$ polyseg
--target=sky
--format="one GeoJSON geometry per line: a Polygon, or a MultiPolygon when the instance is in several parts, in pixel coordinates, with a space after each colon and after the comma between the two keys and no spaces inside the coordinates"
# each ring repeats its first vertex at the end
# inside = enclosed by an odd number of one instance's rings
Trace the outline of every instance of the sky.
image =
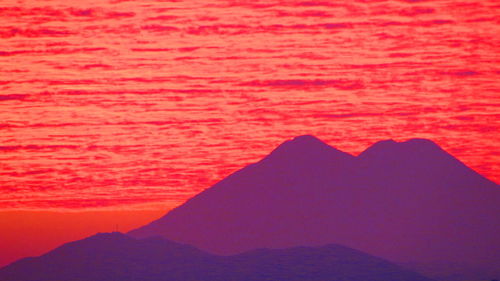
{"type": "Polygon", "coordinates": [[[23,256],[38,255],[64,242],[81,238],[99,231],[127,231],[156,218],[235,171],[262,158],[283,141],[299,135],[311,134],[344,151],[356,155],[378,140],[389,139],[429,138],[473,169],[499,183],[500,101],[500,5],[498,1],[394,0],[291,1],[199,0],[142,1],[124,0],[39,1],[0,0],[0,247],[11,249],[0,254],[0,266],[23,256]]]}

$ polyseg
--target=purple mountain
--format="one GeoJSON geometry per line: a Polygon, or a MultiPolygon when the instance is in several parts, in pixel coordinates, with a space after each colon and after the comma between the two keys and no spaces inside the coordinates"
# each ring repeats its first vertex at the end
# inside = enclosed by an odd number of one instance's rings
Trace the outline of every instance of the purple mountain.
{"type": "Polygon", "coordinates": [[[379,258],[338,245],[329,245],[321,247],[301,247],[278,250],[262,249],[234,256],[217,256],[202,252],[190,246],[175,243],[159,237],[138,240],[119,233],[99,234],[86,239],[66,244],[40,257],[23,259],[0,270],[0,281],[105,281],[113,280],[126,281],[261,281],[265,280],[302,281],[338,281],[342,280],[357,281],[433,281],[420,275],[413,273],[379,258]]]}
{"type": "Polygon", "coordinates": [[[299,246],[316,246],[334,243],[353,248],[400,263],[411,264],[459,264],[471,268],[478,268],[485,272],[500,268],[500,189],[497,184],[483,177],[463,164],[430,140],[414,139],[399,143],[391,140],[378,142],[356,157],[338,150],[311,136],[301,136],[282,144],[262,160],[234,173],[159,219],[130,233],[134,237],[162,236],[172,240],[192,245],[212,253],[228,255],[259,248],[285,248],[299,246]]]}

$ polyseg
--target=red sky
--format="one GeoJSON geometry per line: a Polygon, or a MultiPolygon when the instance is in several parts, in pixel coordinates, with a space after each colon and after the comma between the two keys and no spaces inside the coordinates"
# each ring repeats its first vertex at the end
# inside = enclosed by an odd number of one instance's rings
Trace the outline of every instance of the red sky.
{"type": "Polygon", "coordinates": [[[10,250],[0,253],[0,265],[26,255],[40,254],[61,243],[100,231],[110,231],[119,223],[124,231],[153,219],[236,170],[261,158],[286,139],[302,134],[313,134],[339,149],[356,154],[380,139],[430,138],[469,166],[492,180],[499,181],[500,50],[500,6],[497,1],[384,1],[201,1],[126,1],[18,1],[0,1],[0,234],[0,246],[8,245],[10,250]]]}

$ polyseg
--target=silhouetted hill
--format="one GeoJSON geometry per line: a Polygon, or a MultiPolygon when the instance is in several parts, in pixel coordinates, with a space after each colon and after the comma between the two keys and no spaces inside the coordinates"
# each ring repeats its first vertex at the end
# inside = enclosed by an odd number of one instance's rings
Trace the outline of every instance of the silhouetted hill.
{"type": "Polygon", "coordinates": [[[394,261],[406,263],[419,263],[448,262],[468,265],[475,268],[500,269],[500,190],[497,184],[488,180],[466,166],[430,140],[414,139],[405,142],[385,141],[378,142],[356,157],[340,151],[311,136],[301,136],[284,143],[262,160],[234,173],[149,225],[131,232],[131,236],[142,237],[160,235],[179,242],[190,244],[213,253],[234,254],[258,248],[285,248],[297,246],[313,246],[337,243],[394,261]]]}
{"type": "Polygon", "coordinates": [[[377,281],[429,281],[431,280],[401,268],[384,260],[348,248],[335,245],[313,248],[302,247],[280,250],[261,249],[235,256],[217,256],[202,252],[192,247],[175,243],[162,238],[153,238],[138,240],[119,233],[99,234],[86,239],[66,244],[41,257],[24,259],[0,270],[0,281],[108,281],[112,280],[127,281],[259,281],[267,280],[286,281],[333,281],[337,280],[362,281],[368,280],[377,281]]]}

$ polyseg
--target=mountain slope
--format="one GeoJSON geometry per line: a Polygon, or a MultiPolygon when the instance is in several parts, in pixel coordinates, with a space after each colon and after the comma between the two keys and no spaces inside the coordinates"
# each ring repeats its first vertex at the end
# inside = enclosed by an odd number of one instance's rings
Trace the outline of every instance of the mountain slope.
{"type": "Polygon", "coordinates": [[[383,281],[431,281],[431,280],[403,269],[384,260],[344,247],[333,245],[316,248],[308,248],[304,247],[281,250],[262,249],[235,256],[218,256],[207,254],[189,246],[178,244],[159,238],[137,240],[119,233],[99,234],[89,238],[67,244],[41,257],[21,260],[0,270],[0,280],[7,281],[56,281],[107,281],[111,280],[130,281],[188,281],[192,280],[203,281],[260,281],[264,280],[311,281],[332,281],[339,280],[362,281],[366,280],[383,281]]]}
{"type": "Polygon", "coordinates": [[[498,185],[479,175],[429,140],[413,139],[405,142],[383,141],[375,144],[357,157],[351,156],[325,144],[311,136],[302,136],[286,142],[258,163],[250,165],[231,175],[156,221],[130,233],[134,237],[145,237],[159,235],[215,253],[224,254],[233,254],[258,248],[284,248],[296,246],[313,246],[337,243],[395,261],[409,263],[449,262],[489,268],[500,268],[500,196],[498,185]]]}

